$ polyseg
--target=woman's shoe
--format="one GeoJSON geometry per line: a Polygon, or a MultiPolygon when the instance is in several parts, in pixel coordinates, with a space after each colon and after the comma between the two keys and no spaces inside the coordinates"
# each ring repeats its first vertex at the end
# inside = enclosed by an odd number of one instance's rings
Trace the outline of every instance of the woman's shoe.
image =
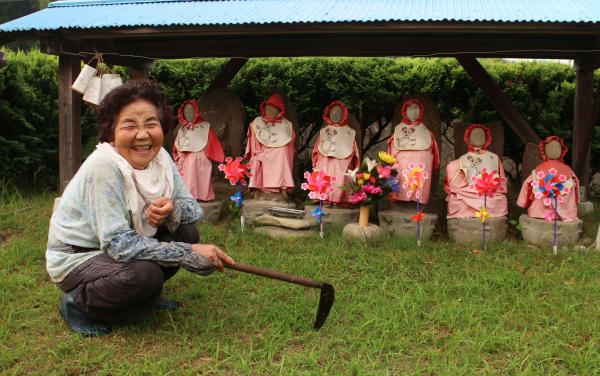
{"type": "Polygon", "coordinates": [[[72,331],[81,335],[89,337],[105,335],[111,332],[111,328],[99,321],[89,317],[79,308],[75,302],[74,295],[74,290],[66,293],[61,297],[60,302],[59,311],[61,316],[72,331]]]}

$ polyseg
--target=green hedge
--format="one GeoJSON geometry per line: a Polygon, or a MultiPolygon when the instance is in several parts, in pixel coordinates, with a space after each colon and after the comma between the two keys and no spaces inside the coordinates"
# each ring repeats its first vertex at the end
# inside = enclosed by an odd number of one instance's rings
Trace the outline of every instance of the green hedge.
{"type": "MultiPolygon", "coordinates": [[[[401,98],[412,93],[423,92],[432,96],[437,103],[443,120],[449,123],[454,117],[460,117],[469,122],[486,122],[500,119],[494,109],[471,79],[454,59],[393,58],[274,58],[270,59],[251,59],[233,80],[231,87],[240,97],[246,106],[249,119],[257,114],[258,104],[274,87],[286,91],[295,105],[302,129],[313,123],[321,124],[321,110],[333,99],[343,99],[364,126],[378,120],[385,124],[401,98]]],[[[17,53],[5,50],[7,66],[0,68],[0,157],[5,162],[0,177],[16,181],[19,186],[56,187],[58,164],[57,59],[39,52],[17,53]]],[[[570,144],[573,114],[574,86],[574,70],[567,65],[533,62],[511,63],[495,60],[486,60],[482,63],[511,100],[540,135],[559,134],[570,144]]],[[[170,104],[175,109],[184,99],[201,96],[226,61],[222,59],[199,59],[158,61],[151,76],[164,84],[170,104]]],[[[92,110],[84,104],[85,109],[82,124],[83,155],[88,155],[95,143],[95,127],[92,110]]],[[[520,142],[506,142],[506,154],[519,161],[524,147],[520,142]]],[[[592,156],[592,167],[600,160],[600,135],[597,131],[594,138],[592,156]]],[[[517,140],[516,135],[506,126],[506,140],[517,140]]],[[[596,87],[600,87],[600,77],[596,76],[596,87]]]]}

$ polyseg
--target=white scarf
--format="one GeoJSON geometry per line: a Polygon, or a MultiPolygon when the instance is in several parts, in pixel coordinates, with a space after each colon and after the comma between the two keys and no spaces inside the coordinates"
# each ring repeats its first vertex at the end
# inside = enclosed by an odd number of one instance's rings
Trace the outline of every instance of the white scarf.
{"type": "Polygon", "coordinates": [[[124,178],[127,208],[131,214],[132,223],[135,231],[140,235],[150,237],[155,235],[157,230],[155,227],[149,225],[145,217],[144,212],[151,202],[160,197],[171,197],[173,190],[173,171],[170,162],[170,156],[162,146],[156,157],[152,159],[146,169],[142,170],[137,170],[132,167],[127,160],[122,157],[110,143],[100,143],[95,147],[106,154],[116,163],[124,178]]]}

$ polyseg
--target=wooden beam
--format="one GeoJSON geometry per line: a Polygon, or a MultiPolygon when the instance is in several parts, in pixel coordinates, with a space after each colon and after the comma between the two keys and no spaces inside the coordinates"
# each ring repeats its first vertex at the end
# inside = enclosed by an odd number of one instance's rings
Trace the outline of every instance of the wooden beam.
{"type": "Polygon", "coordinates": [[[235,76],[242,68],[248,60],[247,58],[231,58],[225,65],[209,87],[207,91],[218,88],[227,87],[235,76]]]}
{"type": "Polygon", "coordinates": [[[574,112],[572,160],[573,169],[580,181],[581,187],[586,187],[589,182],[589,175],[591,146],[594,127],[595,123],[593,117],[598,115],[593,112],[598,111],[595,107],[593,93],[593,80],[594,70],[590,67],[588,59],[582,58],[577,58],[574,65],[576,73],[576,84],[574,112]]]}
{"type": "Polygon", "coordinates": [[[466,71],[478,85],[484,94],[492,104],[500,115],[509,125],[518,136],[524,144],[530,142],[539,143],[539,137],[535,130],[530,126],[526,120],[514,106],[496,83],[488,74],[478,61],[474,58],[470,57],[458,56],[456,58],[466,71]]]}
{"type": "Polygon", "coordinates": [[[81,129],[80,125],[81,117],[81,95],[71,89],[72,84],[76,78],[80,71],[81,61],[79,57],[70,55],[59,55],[59,62],[58,86],[59,96],[59,189],[61,194],[80,166],[81,160],[81,129]]]}

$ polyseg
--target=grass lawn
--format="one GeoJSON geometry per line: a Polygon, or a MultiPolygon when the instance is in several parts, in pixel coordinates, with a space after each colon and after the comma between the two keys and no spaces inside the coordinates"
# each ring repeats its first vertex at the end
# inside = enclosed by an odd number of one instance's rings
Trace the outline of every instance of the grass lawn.
{"type": "Polygon", "coordinates": [[[181,271],[166,285],[164,294],[183,303],[176,313],[159,313],[136,325],[116,327],[112,334],[103,338],[82,338],[69,332],[58,313],[59,290],[50,282],[45,271],[44,253],[53,196],[48,194],[24,198],[6,193],[0,205],[0,232],[7,237],[0,247],[0,374],[256,374],[329,374],[444,374],[598,374],[600,370],[600,254],[581,251],[564,252],[553,258],[551,249],[535,250],[521,242],[505,242],[478,255],[472,247],[431,241],[418,250],[414,241],[392,238],[374,245],[345,244],[338,231],[328,233],[323,241],[316,236],[308,240],[272,240],[251,232],[240,234],[234,219],[216,227],[200,226],[204,241],[218,244],[239,261],[284,271],[332,283],[336,289],[336,302],[321,332],[312,331],[319,291],[232,271],[200,277],[181,271]]]}

